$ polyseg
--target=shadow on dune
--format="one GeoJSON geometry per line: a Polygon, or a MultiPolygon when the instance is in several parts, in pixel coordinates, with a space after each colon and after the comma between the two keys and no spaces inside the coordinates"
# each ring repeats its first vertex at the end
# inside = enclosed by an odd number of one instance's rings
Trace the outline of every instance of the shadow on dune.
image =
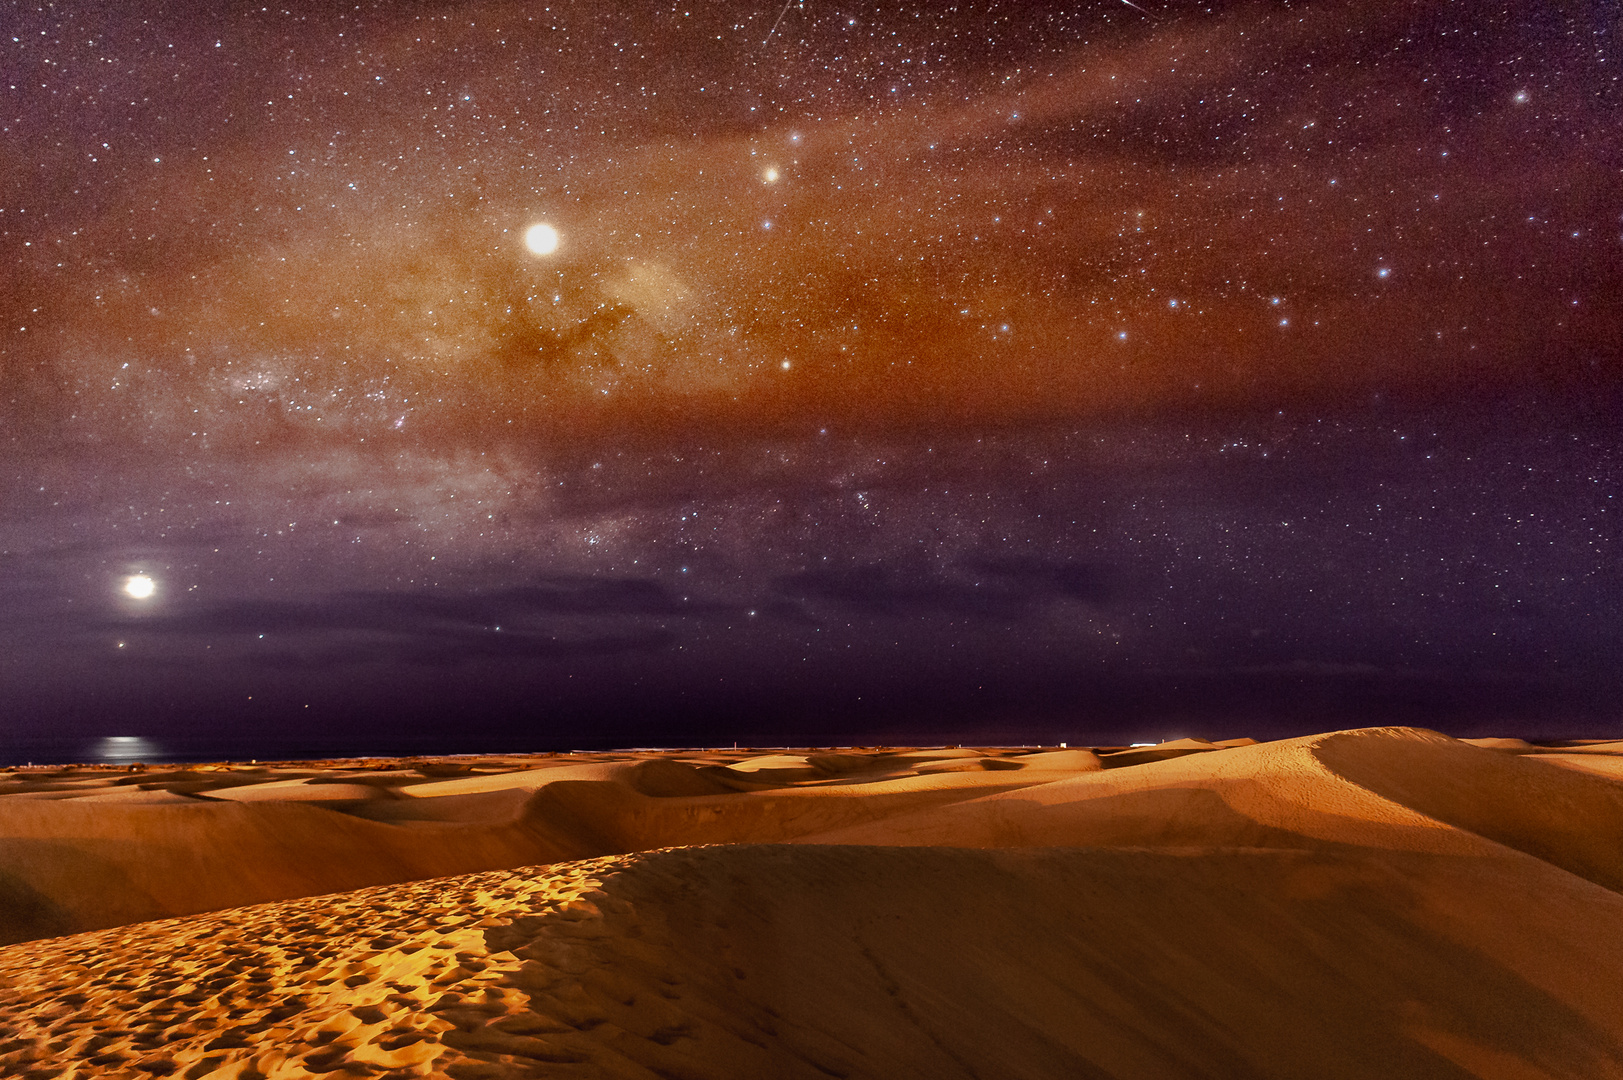
{"type": "MultiPolygon", "coordinates": [[[[1216,748],[1124,764],[1081,751],[985,758],[972,751],[768,755],[729,767],[661,758],[573,763],[496,774],[359,773],[338,779],[297,771],[298,780],[251,786],[234,775],[174,774],[159,803],[31,798],[0,800],[1,939],[13,941],[397,882],[682,846],[777,843],[985,848],[1037,847],[1260,848],[1332,851],[1367,849],[1485,855],[1511,848],[1609,889],[1623,889],[1623,785],[1505,750],[1475,747],[1432,732],[1402,728],[1366,730],[1220,750],[1216,748]]],[[[99,799],[144,793],[124,784],[99,799]]]]}
{"type": "Polygon", "coordinates": [[[364,820],[317,806],[281,803],[133,807],[77,806],[71,801],[6,806],[0,857],[7,870],[1,886],[19,901],[0,908],[0,932],[12,941],[456,873],[567,860],[601,853],[542,820],[491,826],[442,825],[410,829],[364,820]]]}
{"type": "MultiPolygon", "coordinates": [[[[1562,926],[1535,900],[1486,901],[1521,881],[1529,864],[1403,853],[1222,850],[1171,852],[1103,849],[1018,851],[798,846],[693,849],[638,857],[602,885],[590,931],[549,927],[544,919],[495,931],[489,945],[570,975],[515,976],[536,1016],[566,1016],[591,1001],[593,1024],[548,1041],[590,1062],[621,1055],[658,1075],[816,1077],[1322,1077],[1615,1076],[1623,1055],[1616,1024],[1602,1025],[1606,990],[1577,969],[1555,977],[1494,950],[1495,913],[1544,938],[1554,956],[1575,958],[1591,930],[1623,924],[1623,902],[1605,904],[1594,927],[1562,926]],[[660,1005],[631,1000],[634,987],[671,990],[660,1005]]],[[[506,1047],[469,1040],[492,1063],[506,1047]]],[[[1572,891],[1555,888],[1550,899],[1570,904],[1572,891]]]]}
{"type": "Polygon", "coordinates": [[[1437,733],[1413,729],[1377,729],[1326,736],[1313,747],[1313,755],[1335,774],[1370,791],[1437,820],[1529,854],[1614,891],[1623,891],[1623,785],[1526,756],[1473,746],[1437,733]]]}
{"type": "MultiPolygon", "coordinates": [[[[71,872],[77,862],[80,869],[94,873],[98,868],[84,865],[89,862],[60,844],[0,841],[0,864],[12,869],[0,873],[0,945],[9,944],[71,933],[80,928],[72,914],[37,885],[22,867],[41,862],[55,863],[71,872]]],[[[119,921],[130,922],[151,916],[136,914],[119,921]]]]}
{"type": "Polygon", "coordinates": [[[910,1080],[1156,1078],[1427,1080],[1623,1077],[1623,898],[1543,862],[1497,848],[1486,857],[1369,850],[1043,848],[1019,850],[795,844],[687,848],[386,886],[0,949],[0,1074],[31,1076],[116,1061],[136,1075],[396,1075],[498,1080],[543,1076],[910,1080]]]}

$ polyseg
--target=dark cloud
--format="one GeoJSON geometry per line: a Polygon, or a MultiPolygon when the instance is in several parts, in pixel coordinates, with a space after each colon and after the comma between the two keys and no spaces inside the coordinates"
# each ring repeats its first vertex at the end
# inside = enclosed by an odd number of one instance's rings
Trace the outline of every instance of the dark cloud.
{"type": "Polygon", "coordinates": [[[1022,619],[1044,605],[1066,599],[1100,606],[1117,594],[1122,575],[1098,564],[1052,564],[1030,558],[981,556],[942,569],[928,564],[868,564],[845,568],[819,568],[781,577],[774,584],[775,594],[806,609],[826,607],[873,616],[904,619],[955,616],[994,619],[1022,619]]]}
{"type": "Polygon", "coordinates": [[[390,658],[415,663],[442,663],[475,658],[535,659],[654,648],[671,642],[673,634],[647,621],[711,617],[737,611],[729,605],[695,603],[652,580],[573,577],[485,592],[345,592],[301,601],[247,600],[165,613],[130,612],[113,619],[101,616],[81,621],[83,630],[213,639],[290,639],[311,643],[311,649],[278,653],[267,663],[284,664],[319,654],[325,664],[390,658]],[[633,632],[601,632],[603,627],[639,628],[633,632]]]}
{"type": "Polygon", "coordinates": [[[606,616],[645,616],[688,617],[738,613],[738,607],[695,599],[649,578],[605,578],[575,577],[501,590],[488,596],[491,603],[514,610],[540,613],[606,616]]]}
{"type": "Polygon", "coordinates": [[[371,666],[406,666],[419,670],[444,669],[485,660],[514,665],[651,652],[670,647],[678,637],[668,630],[652,630],[641,633],[566,637],[536,632],[438,630],[430,632],[407,632],[355,642],[305,637],[297,648],[274,648],[243,657],[248,666],[280,671],[346,669],[371,666]]]}
{"type": "Polygon", "coordinates": [[[1051,562],[1029,557],[988,555],[970,559],[965,566],[1003,582],[1006,589],[1024,591],[1037,602],[1050,598],[1064,598],[1103,606],[1120,595],[1125,587],[1124,576],[1119,568],[1097,563],[1051,562]]]}

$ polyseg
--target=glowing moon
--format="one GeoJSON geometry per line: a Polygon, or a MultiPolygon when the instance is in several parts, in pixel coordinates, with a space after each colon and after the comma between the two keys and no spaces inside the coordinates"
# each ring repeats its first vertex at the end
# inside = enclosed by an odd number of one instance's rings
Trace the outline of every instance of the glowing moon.
{"type": "Polygon", "coordinates": [[[534,224],[527,229],[524,235],[524,242],[529,251],[537,255],[549,255],[555,253],[560,245],[561,237],[556,228],[544,222],[534,224]]]}
{"type": "Polygon", "coordinates": [[[148,599],[154,595],[156,587],[154,580],[149,576],[142,574],[128,576],[124,584],[124,592],[133,599],[148,599]]]}

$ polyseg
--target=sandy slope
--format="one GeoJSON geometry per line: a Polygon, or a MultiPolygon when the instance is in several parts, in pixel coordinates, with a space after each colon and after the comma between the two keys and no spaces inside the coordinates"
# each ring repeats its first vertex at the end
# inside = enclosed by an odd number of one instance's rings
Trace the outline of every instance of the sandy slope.
{"type": "Polygon", "coordinates": [[[1623,1075],[1623,898],[1521,855],[1483,858],[1361,851],[1047,849],[1014,851],[812,846],[732,846],[686,849],[392,886],[93,933],[0,950],[0,1068],[7,1076],[138,1076],[761,1077],[1606,1077],[1623,1075]],[[1533,947],[1503,940],[1508,925],[1533,947]]]}
{"type": "Polygon", "coordinates": [[[1001,793],[947,807],[819,833],[806,839],[832,843],[948,844],[984,847],[1061,844],[1319,846],[1329,843],[1441,853],[1487,853],[1496,842],[1528,852],[1612,889],[1623,885],[1623,784],[1550,765],[1536,756],[1513,755],[1413,729],[1368,729],[1264,744],[1077,776],[1034,788],[1001,793]]]}
{"type": "Polygon", "coordinates": [[[248,904],[259,905],[0,948],[0,1076],[570,1076],[1137,1077],[1226,1076],[1603,1077],[1623,1074],[1623,790],[1615,744],[1539,748],[1513,739],[1469,743],[1414,729],[1368,729],[1267,744],[1165,745],[1155,754],[946,750],[582,756],[464,763],[343,763],[126,775],[92,770],[21,773],[0,782],[0,928],[15,939],[248,904]]]}
{"type": "Polygon", "coordinates": [[[447,767],[312,769],[43,776],[0,782],[0,942],[397,881],[691,844],[800,842],[998,847],[1041,845],[1205,845],[1313,848],[1328,843],[1469,855],[1508,844],[1611,888],[1623,883],[1623,790],[1613,778],[1623,759],[1597,748],[1582,754],[1479,747],[1414,729],[1373,729],[1218,750],[1192,739],[1160,748],[1161,758],[1101,768],[1124,753],[935,751],[592,757],[494,761],[446,778],[447,767]]]}
{"type": "MultiPolygon", "coordinates": [[[[992,760],[970,750],[875,755],[824,755],[817,765],[799,766],[811,778],[786,786],[693,754],[685,761],[624,755],[619,760],[491,762],[491,768],[444,780],[370,766],[316,771],[306,768],[134,774],[87,770],[61,775],[35,769],[0,785],[0,943],[384,883],[691,843],[787,840],[820,830],[1071,774],[1039,760],[1027,771],[1018,753],[1006,759],[1014,768],[930,775],[927,769],[943,760],[992,760]]],[[[1098,768],[1094,755],[1078,750],[1069,767],[1098,768]]]]}

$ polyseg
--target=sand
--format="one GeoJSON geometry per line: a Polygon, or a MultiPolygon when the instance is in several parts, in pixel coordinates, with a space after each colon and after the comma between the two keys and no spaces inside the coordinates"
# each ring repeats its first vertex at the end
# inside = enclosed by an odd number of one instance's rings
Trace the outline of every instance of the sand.
{"type": "Polygon", "coordinates": [[[1598,1077],[1623,1076],[1623,791],[1614,744],[1548,747],[1398,728],[1358,730],[1273,743],[1180,741],[1157,756],[1080,749],[796,750],[564,756],[454,762],[353,762],[123,773],[96,769],[20,771],[0,781],[0,927],[14,944],[0,948],[0,1076],[391,1077],[1598,1077]]]}

